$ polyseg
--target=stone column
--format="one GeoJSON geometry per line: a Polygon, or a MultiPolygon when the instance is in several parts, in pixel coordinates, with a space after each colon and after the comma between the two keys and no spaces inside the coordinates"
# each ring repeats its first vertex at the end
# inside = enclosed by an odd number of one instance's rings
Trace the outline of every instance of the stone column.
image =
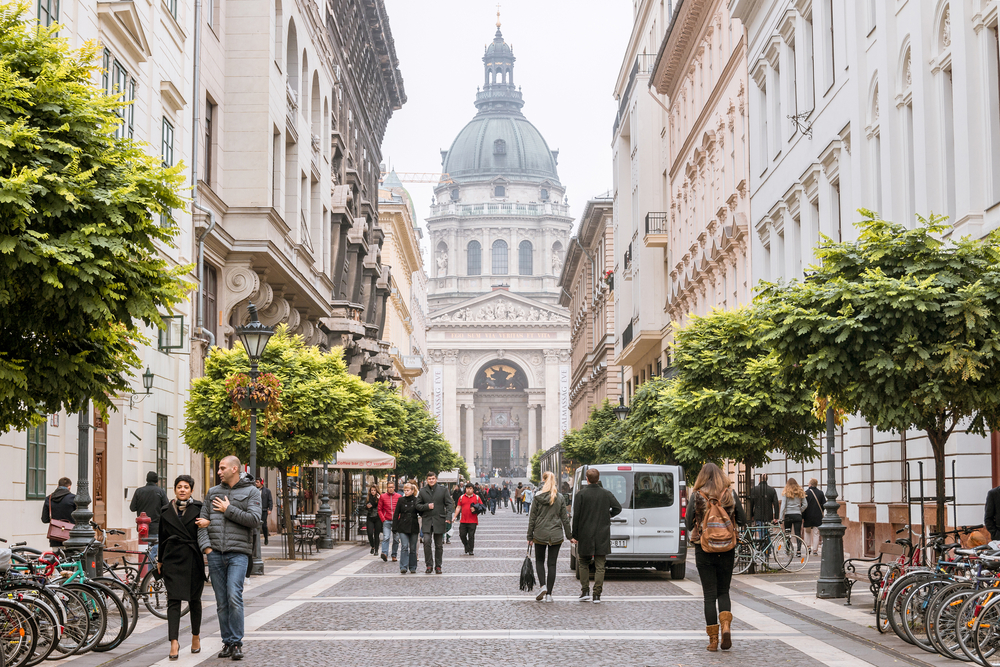
{"type": "Polygon", "coordinates": [[[453,451],[460,454],[462,450],[462,428],[459,421],[458,408],[458,368],[455,363],[458,358],[458,350],[444,350],[444,397],[442,409],[444,417],[444,437],[451,445],[453,451]]]}
{"type": "Polygon", "coordinates": [[[474,404],[465,404],[466,410],[465,416],[466,430],[466,440],[464,444],[464,458],[471,471],[474,464],[475,446],[477,437],[477,430],[475,426],[474,404]]]}
{"type": "Polygon", "coordinates": [[[532,404],[528,404],[528,430],[527,453],[530,458],[537,450],[538,444],[538,439],[536,429],[537,420],[536,417],[536,406],[532,404]]]}
{"type": "Polygon", "coordinates": [[[545,408],[543,412],[542,430],[541,435],[537,443],[537,449],[545,450],[559,443],[559,428],[560,420],[559,407],[560,403],[559,386],[559,349],[547,349],[543,351],[545,360],[545,408]]]}

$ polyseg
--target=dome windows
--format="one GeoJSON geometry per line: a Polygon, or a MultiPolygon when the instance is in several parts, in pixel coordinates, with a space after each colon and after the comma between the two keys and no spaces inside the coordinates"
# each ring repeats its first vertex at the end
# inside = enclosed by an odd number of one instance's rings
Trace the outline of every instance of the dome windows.
{"type": "Polygon", "coordinates": [[[506,197],[506,187],[503,185],[494,185],[494,197],[501,198],[506,197]]]}
{"type": "Polygon", "coordinates": [[[493,155],[506,155],[507,150],[506,147],[506,142],[502,139],[498,139],[494,141],[493,150],[493,155]]]}
{"type": "Polygon", "coordinates": [[[519,275],[525,276],[529,276],[533,274],[533,248],[531,242],[526,239],[520,242],[518,249],[519,253],[519,275]]]}
{"type": "Polygon", "coordinates": [[[546,188],[541,188],[540,193],[540,197],[541,201],[548,201],[549,199],[549,190],[546,188]]]}
{"type": "Polygon", "coordinates": [[[460,197],[460,190],[457,188],[455,188],[451,190],[450,197],[452,201],[459,201],[460,197]]]}
{"type": "Polygon", "coordinates": [[[508,244],[503,240],[497,238],[492,245],[492,275],[508,275],[508,244]]]}
{"type": "Polygon", "coordinates": [[[481,275],[482,269],[482,251],[480,243],[474,240],[467,245],[467,275],[472,276],[476,276],[481,275]]]}

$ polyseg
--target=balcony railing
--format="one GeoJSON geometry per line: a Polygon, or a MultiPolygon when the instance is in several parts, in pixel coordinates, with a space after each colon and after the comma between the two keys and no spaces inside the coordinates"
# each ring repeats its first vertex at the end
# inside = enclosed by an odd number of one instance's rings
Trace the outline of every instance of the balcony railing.
{"type": "Polygon", "coordinates": [[[628,347],[628,345],[632,342],[633,336],[633,326],[631,322],[626,327],[622,333],[622,350],[628,347]]]}
{"type": "Polygon", "coordinates": [[[623,260],[625,270],[630,270],[632,266],[632,244],[630,243],[625,252],[623,260]]]}
{"type": "Polygon", "coordinates": [[[511,203],[456,204],[451,203],[435,205],[431,210],[431,215],[440,215],[453,214],[461,216],[499,215],[526,216],[559,215],[564,216],[568,215],[568,206],[557,203],[533,204],[511,203]]]}
{"type": "Polygon", "coordinates": [[[667,218],[668,214],[665,212],[651,212],[646,214],[645,221],[645,234],[667,234],[667,218]]]}
{"type": "Polygon", "coordinates": [[[630,72],[627,85],[620,99],[619,109],[616,115],[613,127],[613,139],[617,134],[618,129],[627,110],[631,94],[636,78],[641,75],[647,75],[651,73],[654,66],[655,66],[656,54],[639,54],[630,72]]]}

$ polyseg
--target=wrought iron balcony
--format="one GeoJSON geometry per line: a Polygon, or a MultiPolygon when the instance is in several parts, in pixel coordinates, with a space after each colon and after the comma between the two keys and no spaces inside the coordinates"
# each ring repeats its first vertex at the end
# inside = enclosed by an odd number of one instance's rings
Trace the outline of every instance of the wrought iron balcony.
{"type": "Polygon", "coordinates": [[[666,247],[668,239],[668,231],[667,227],[668,219],[668,213],[664,212],[648,212],[645,218],[645,235],[643,240],[645,247],[666,247]]]}

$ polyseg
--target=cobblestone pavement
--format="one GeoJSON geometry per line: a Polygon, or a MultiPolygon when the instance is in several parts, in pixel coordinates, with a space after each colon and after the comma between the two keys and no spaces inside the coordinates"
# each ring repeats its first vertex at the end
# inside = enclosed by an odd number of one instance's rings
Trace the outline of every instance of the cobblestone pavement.
{"type": "MultiPolygon", "coordinates": [[[[465,556],[458,535],[445,547],[443,575],[424,575],[423,550],[419,548],[418,574],[399,575],[399,565],[370,555],[367,546],[343,545],[302,562],[268,561],[268,575],[247,581],[245,663],[291,667],[333,664],[343,667],[406,663],[423,667],[478,662],[507,666],[534,665],[687,667],[725,665],[744,667],[775,665],[850,667],[869,665],[941,666],[946,662],[874,631],[861,594],[858,608],[845,608],[841,601],[815,600],[816,564],[795,575],[771,574],[738,577],[733,581],[734,647],[729,652],[707,653],[701,590],[691,554],[686,580],[672,581],[669,574],[646,570],[611,570],[606,579],[602,605],[578,602],[579,583],[569,568],[568,544],[560,554],[553,604],[533,600],[539,589],[529,593],[518,591],[519,572],[527,547],[524,537],[528,517],[507,512],[483,516],[474,557],[465,556]]],[[[109,654],[91,654],[62,661],[78,663],[72,667],[221,667],[226,662],[214,656],[221,646],[212,592],[206,589],[206,618],[202,633],[204,651],[196,656],[185,651],[188,619],[181,624],[182,648],[179,661],[167,662],[166,622],[143,615],[136,633],[121,648],[109,654]]]]}

